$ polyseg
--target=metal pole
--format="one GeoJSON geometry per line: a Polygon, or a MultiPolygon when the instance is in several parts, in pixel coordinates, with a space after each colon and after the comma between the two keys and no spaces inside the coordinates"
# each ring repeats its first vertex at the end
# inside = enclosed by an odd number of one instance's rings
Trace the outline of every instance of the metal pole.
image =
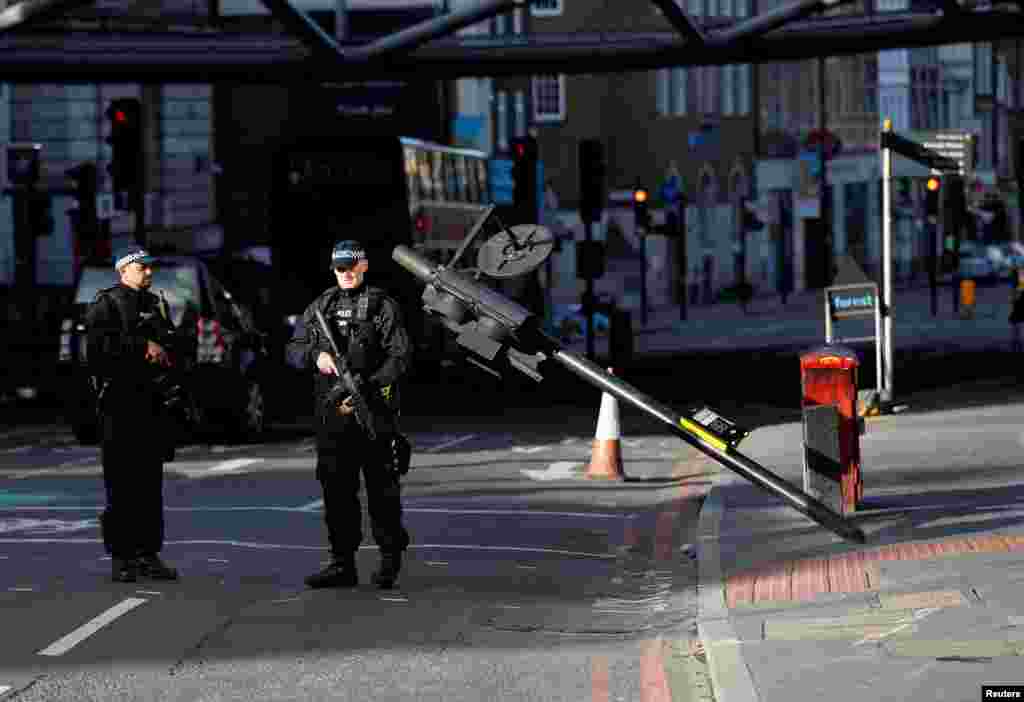
{"type": "MultiPolygon", "coordinates": [[[[584,298],[584,302],[586,318],[586,341],[587,357],[592,360],[595,356],[595,343],[593,329],[593,322],[594,288],[590,270],[588,270],[586,280],[584,298]]],[[[592,241],[592,228],[595,223],[590,221],[584,223],[586,246],[589,255],[592,241]]]]}
{"type": "Polygon", "coordinates": [[[678,269],[680,277],[680,321],[687,321],[687,312],[689,289],[689,280],[687,250],[687,204],[685,200],[681,200],[676,206],[679,212],[677,220],[679,224],[678,234],[678,248],[679,262],[678,269]]]}
{"type": "Polygon", "coordinates": [[[880,309],[881,305],[880,301],[876,300],[874,316],[875,326],[875,354],[876,376],[876,387],[880,399],[884,388],[882,355],[883,335],[880,309]]]}
{"type": "MultiPolygon", "coordinates": [[[[893,379],[891,334],[892,334],[892,204],[892,182],[892,150],[886,147],[882,151],[883,167],[883,230],[882,234],[883,292],[881,303],[881,314],[883,322],[883,334],[881,340],[884,352],[884,380],[881,393],[883,402],[892,401],[892,385],[893,379]]],[[[886,131],[891,131],[891,121],[887,119],[884,124],[886,131]]]]}
{"type": "Polygon", "coordinates": [[[348,0],[335,0],[335,38],[339,41],[343,41],[347,39],[348,35],[348,0]]]}
{"type": "Polygon", "coordinates": [[[640,229],[639,233],[641,241],[641,317],[642,325],[646,327],[648,320],[647,289],[647,234],[646,229],[640,229]]]}
{"type": "Polygon", "coordinates": [[[848,541],[865,543],[866,538],[861,529],[784,479],[728,446],[720,446],[685,428],[680,416],[669,407],[660,403],[618,378],[609,374],[597,365],[570,352],[557,349],[552,354],[553,358],[587,382],[658,419],[670,427],[675,434],[694,447],[761,488],[778,496],[799,512],[848,541]]]}
{"type": "Polygon", "coordinates": [[[831,344],[833,341],[833,322],[828,299],[828,294],[826,293],[824,297],[825,299],[824,303],[825,325],[825,338],[826,344],[831,344]]]}

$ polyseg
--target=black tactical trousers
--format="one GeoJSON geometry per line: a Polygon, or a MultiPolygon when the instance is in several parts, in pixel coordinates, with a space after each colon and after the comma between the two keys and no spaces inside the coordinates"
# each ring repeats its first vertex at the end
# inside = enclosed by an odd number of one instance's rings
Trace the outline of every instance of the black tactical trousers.
{"type": "Polygon", "coordinates": [[[390,470],[388,461],[389,439],[386,435],[379,435],[374,443],[352,422],[340,432],[319,435],[316,474],[322,486],[328,538],[332,553],[339,558],[355,554],[362,541],[362,515],[360,499],[360,472],[365,479],[368,508],[373,538],[382,552],[404,551],[409,543],[409,537],[402,523],[401,491],[399,477],[390,470]]]}
{"type": "Polygon", "coordinates": [[[126,427],[118,426],[116,432],[111,431],[111,420],[106,418],[101,453],[107,506],[101,516],[101,530],[106,551],[116,558],[133,558],[140,555],[158,553],[162,548],[164,540],[163,478],[163,450],[159,443],[144,440],[147,432],[141,431],[134,437],[127,435],[126,427]]]}

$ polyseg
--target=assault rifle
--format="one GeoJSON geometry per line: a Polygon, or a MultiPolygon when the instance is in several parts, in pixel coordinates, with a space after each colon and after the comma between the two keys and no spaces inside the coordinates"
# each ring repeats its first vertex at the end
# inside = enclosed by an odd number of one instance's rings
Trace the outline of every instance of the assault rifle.
{"type": "Polygon", "coordinates": [[[329,327],[320,310],[316,309],[315,313],[319,324],[331,347],[338,372],[338,379],[334,386],[330,389],[324,401],[328,411],[336,411],[337,406],[347,396],[352,406],[357,423],[366,432],[370,439],[375,441],[377,436],[372,412],[349,366],[346,358],[340,353],[329,327]]]}

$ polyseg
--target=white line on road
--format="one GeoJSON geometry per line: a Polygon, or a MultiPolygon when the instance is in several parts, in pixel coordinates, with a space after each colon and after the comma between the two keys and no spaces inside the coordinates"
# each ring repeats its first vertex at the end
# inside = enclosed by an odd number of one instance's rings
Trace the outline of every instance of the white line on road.
{"type": "Polygon", "coordinates": [[[206,473],[222,473],[235,471],[253,464],[262,462],[266,459],[260,458],[241,458],[223,461],[216,464],[207,469],[206,473]]]}
{"type": "Polygon", "coordinates": [[[434,452],[446,449],[466,442],[476,438],[477,434],[470,434],[455,438],[446,442],[424,449],[424,452],[434,452]]]}
{"type": "Polygon", "coordinates": [[[35,592],[34,588],[30,587],[11,587],[8,591],[17,592],[35,592]]]}
{"type": "Polygon", "coordinates": [[[889,637],[901,631],[934,613],[942,608],[925,608],[915,612],[910,620],[886,632],[876,635],[871,635],[867,636],[852,645],[859,646],[866,643],[872,643],[880,641],[889,637]]]}
{"type": "MultiPolygon", "coordinates": [[[[530,516],[573,517],[604,519],[635,519],[636,514],[597,513],[585,512],[562,512],[543,510],[466,509],[433,507],[403,507],[403,513],[429,513],[460,515],[530,516]]],[[[291,508],[295,511],[311,512],[323,507],[323,500],[320,499],[298,508],[291,508]]]]}
{"type": "Polygon", "coordinates": [[[544,450],[548,447],[542,446],[536,446],[526,447],[519,446],[512,448],[513,452],[520,453],[530,454],[544,450]]]}
{"type": "Polygon", "coordinates": [[[148,601],[143,598],[128,598],[102,613],[82,626],[75,630],[38,652],[38,655],[49,656],[60,656],[99,630],[133,609],[148,601]]]}
{"type": "MultiPolygon", "coordinates": [[[[599,553],[537,547],[476,544],[449,544],[428,543],[409,545],[410,549],[434,549],[540,553],[552,555],[592,558],[604,560],[612,560],[618,557],[615,553],[599,553]]],[[[284,549],[311,551],[328,551],[328,546],[315,546],[299,544],[283,544],[241,541],[228,539],[185,539],[165,541],[165,546],[228,546],[261,550],[284,549]]],[[[43,538],[28,538],[20,539],[0,538],[0,544],[23,544],[27,543],[42,544],[78,545],[87,544],[102,544],[102,539],[76,538],[61,539],[43,538]]],[[[362,545],[359,550],[375,551],[379,550],[376,545],[362,545]]]]}
{"type": "Polygon", "coordinates": [[[410,513],[433,513],[479,515],[534,516],[579,517],[603,519],[632,519],[638,515],[632,514],[627,515],[611,513],[569,512],[562,512],[542,510],[513,510],[463,509],[435,508],[417,508],[403,508],[403,512],[410,513]]]}

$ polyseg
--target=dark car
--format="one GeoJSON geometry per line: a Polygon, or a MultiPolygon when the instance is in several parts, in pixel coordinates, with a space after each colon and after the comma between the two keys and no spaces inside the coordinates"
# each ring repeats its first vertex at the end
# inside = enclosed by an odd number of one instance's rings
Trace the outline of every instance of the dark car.
{"type": "MultiPolygon", "coordinates": [[[[237,298],[212,274],[207,264],[195,256],[159,256],[154,266],[152,292],[165,296],[170,308],[171,320],[179,329],[183,323],[189,325],[196,338],[196,352],[187,380],[199,410],[199,431],[226,433],[236,437],[255,437],[266,430],[265,379],[271,365],[269,344],[270,334],[259,326],[251,307],[237,298]]],[[[74,434],[83,443],[96,442],[95,392],[88,364],[88,351],[83,320],[87,309],[99,290],[116,284],[119,278],[109,265],[87,265],[82,267],[71,308],[61,325],[58,372],[64,386],[63,399],[74,434]]]]}

